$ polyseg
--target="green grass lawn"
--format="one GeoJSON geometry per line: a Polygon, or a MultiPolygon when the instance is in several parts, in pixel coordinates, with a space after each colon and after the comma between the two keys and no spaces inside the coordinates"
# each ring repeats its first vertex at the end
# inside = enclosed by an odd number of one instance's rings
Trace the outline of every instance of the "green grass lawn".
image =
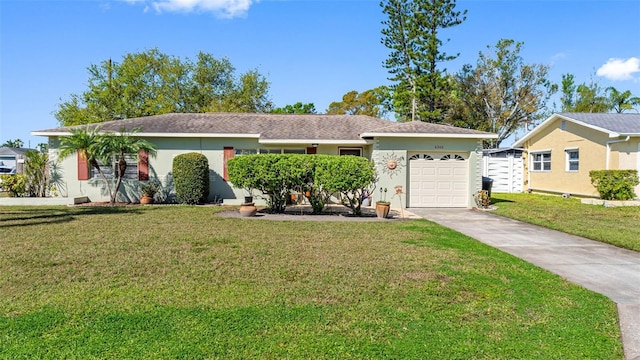
{"type": "Polygon", "coordinates": [[[554,229],[640,252],[640,207],[609,207],[581,204],[580,199],[574,198],[565,199],[559,196],[554,196],[534,194],[501,194],[493,194],[492,200],[497,207],[496,214],[554,229]]]}
{"type": "Polygon", "coordinates": [[[547,272],[455,232],[423,220],[404,221],[340,222],[270,221],[215,217],[216,207],[161,206],[101,208],[75,207],[0,207],[0,358],[77,359],[129,358],[310,359],[623,359],[615,305],[603,296],[585,290],[547,272]]]}

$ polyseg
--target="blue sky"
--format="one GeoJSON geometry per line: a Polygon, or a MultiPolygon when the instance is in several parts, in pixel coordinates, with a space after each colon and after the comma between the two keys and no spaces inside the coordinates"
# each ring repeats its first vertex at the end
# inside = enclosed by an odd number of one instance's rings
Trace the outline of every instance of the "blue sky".
{"type": "MultiPolygon", "coordinates": [[[[324,112],[331,102],[341,100],[342,95],[351,90],[362,91],[389,83],[387,70],[381,65],[389,52],[380,42],[383,16],[378,0],[100,0],[75,1],[0,0],[0,143],[17,138],[34,147],[47,139],[30,135],[31,131],[58,127],[53,114],[58,104],[85,90],[88,78],[87,67],[110,58],[119,62],[125,54],[156,48],[168,55],[193,59],[201,51],[228,58],[240,73],[255,68],[271,82],[270,96],[277,107],[297,102],[314,103],[318,112],[324,112]]],[[[573,73],[578,83],[587,82],[593,77],[602,87],[613,86],[640,96],[640,0],[458,0],[457,8],[468,10],[467,20],[455,28],[442,31],[442,37],[451,39],[443,49],[450,54],[461,53],[458,59],[441,65],[450,72],[457,72],[465,63],[475,64],[479,53],[503,38],[524,42],[523,57],[525,62],[551,65],[550,80],[559,84],[562,74],[573,73]]]]}

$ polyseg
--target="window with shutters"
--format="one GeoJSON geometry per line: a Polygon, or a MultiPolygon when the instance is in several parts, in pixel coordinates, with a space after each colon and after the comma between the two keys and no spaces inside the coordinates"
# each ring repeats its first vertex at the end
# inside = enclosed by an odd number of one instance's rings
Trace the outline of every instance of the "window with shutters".
{"type": "MultiPolygon", "coordinates": [[[[138,168],[138,155],[126,155],[125,159],[127,163],[127,167],[125,172],[123,176],[124,179],[139,179],[138,168]]],[[[106,164],[99,161],[100,169],[107,179],[112,179],[118,176],[118,157],[113,156],[110,163],[106,164]]],[[[92,167],[91,170],[91,178],[99,178],[100,176],[98,170],[92,167]]]]}

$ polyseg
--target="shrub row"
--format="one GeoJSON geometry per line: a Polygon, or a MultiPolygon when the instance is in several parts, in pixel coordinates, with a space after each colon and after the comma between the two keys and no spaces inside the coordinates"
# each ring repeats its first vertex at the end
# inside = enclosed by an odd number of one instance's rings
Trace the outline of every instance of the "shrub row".
{"type": "Polygon", "coordinates": [[[270,211],[279,213],[284,212],[287,198],[291,192],[300,192],[308,197],[314,212],[321,212],[332,195],[337,196],[344,205],[349,207],[355,215],[361,215],[361,203],[365,194],[370,192],[375,183],[375,168],[372,162],[362,157],[346,156],[284,154],[260,154],[240,156],[229,159],[227,166],[229,180],[235,187],[242,188],[251,196],[256,189],[264,195],[270,211]]]}
{"type": "Polygon", "coordinates": [[[639,184],[638,174],[637,170],[595,170],[589,172],[592,183],[599,193],[601,198],[605,200],[629,200],[635,198],[634,187],[639,184]]]}

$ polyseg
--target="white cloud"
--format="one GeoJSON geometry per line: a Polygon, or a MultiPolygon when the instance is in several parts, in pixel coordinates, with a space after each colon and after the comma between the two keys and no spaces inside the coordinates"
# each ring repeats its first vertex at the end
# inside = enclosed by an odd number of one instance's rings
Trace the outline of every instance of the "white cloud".
{"type": "Polygon", "coordinates": [[[632,57],[628,59],[611,58],[597,70],[596,75],[605,77],[610,80],[630,80],[634,78],[634,74],[640,72],[640,59],[636,57],[632,57]]]}
{"type": "Polygon", "coordinates": [[[259,0],[162,0],[158,1],[151,1],[153,8],[158,12],[191,12],[195,11],[200,12],[212,12],[220,16],[228,18],[239,17],[245,16],[251,5],[259,0]]]}

